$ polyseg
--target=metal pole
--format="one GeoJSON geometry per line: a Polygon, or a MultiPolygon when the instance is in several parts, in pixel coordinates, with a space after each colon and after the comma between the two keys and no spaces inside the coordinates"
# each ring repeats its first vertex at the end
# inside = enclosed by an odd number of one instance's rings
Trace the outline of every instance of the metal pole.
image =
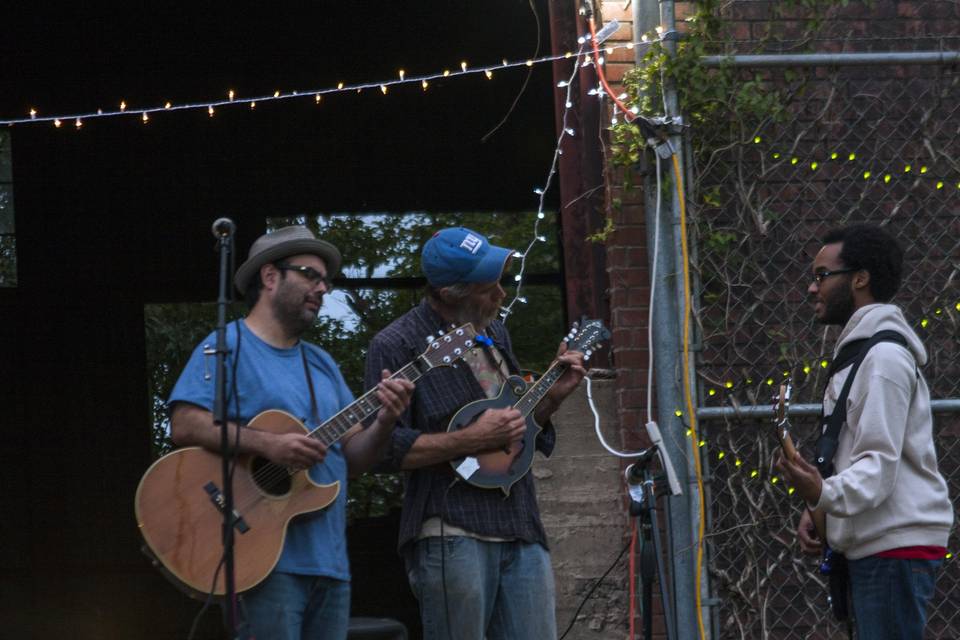
{"type": "MultiPolygon", "coordinates": [[[[698,407],[696,411],[698,418],[702,420],[728,419],[764,419],[773,417],[773,405],[754,405],[735,407],[726,406],[722,407],[698,407]]],[[[960,398],[931,400],[931,408],[933,413],[960,413],[960,398]]],[[[792,404],[789,408],[789,416],[818,416],[821,409],[821,404],[792,404]]]]}
{"type": "MultiPolygon", "coordinates": [[[[699,455],[699,451],[686,436],[684,423],[673,414],[676,409],[683,406],[683,381],[685,376],[694,389],[694,367],[692,356],[685,370],[681,356],[684,309],[683,257],[680,218],[680,202],[673,189],[670,194],[672,245],[664,243],[662,249],[672,248],[672,273],[672,288],[675,294],[672,306],[673,317],[669,319],[655,319],[655,333],[667,331],[668,321],[673,328],[669,331],[672,344],[657,344],[658,350],[671,349],[670,363],[656,368],[662,374],[658,379],[658,414],[667,436],[665,440],[673,460],[683,460],[683,469],[679,472],[686,481],[686,489],[682,498],[673,498],[669,516],[672,533],[672,575],[676,600],[677,632],[680,638],[699,638],[696,606],[696,582],[697,534],[700,522],[700,500],[691,456],[699,455]],[[672,387],[666,397],[661,397],[660,388],[668,385],[672,387]]],[[[660,22],[665,51],[672,56],[676,54],[675,6],[673,0],[661,0],[659,4],[660,22]]],[[[678,123],[682,121],[675,86],[668,79],[663,86],[666,117],[678,123]]],[[[683,173],[684,162],[682,137],[678,134],[671,134],[670,143],[683,173]]],[[[666,276],[670,271],[660,271],[666,276]]]]}
{"type": "Polygon", "coordinates": [[[921,64],[926,65],[942,65],[960,62],[960,51],[927,51],[923,52],[838,53],[793,54],[724,55],[705,56],[700,59],[705,66],[716,67],[727,65],[739,67],[775,67],[802,66],[901,65],[921,64]]]}

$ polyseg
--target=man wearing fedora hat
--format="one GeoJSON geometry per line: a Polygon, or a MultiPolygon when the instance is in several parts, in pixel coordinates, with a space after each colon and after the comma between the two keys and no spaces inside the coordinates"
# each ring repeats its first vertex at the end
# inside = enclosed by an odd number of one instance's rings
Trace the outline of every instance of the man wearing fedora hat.
{"type": "MultiPolygon", "coordinates": [[[[253,243],[247,260],[237,270],[234,283],[244,295],[249,311],[245,318],[229,324],[226,333],[228,350],[226,403],[229,411],[229,437],[242,453],[264,457],[277,464],[308,469],[310,478],[319,484],[346,483],[347,476],[362,473],[382,458],[398,415],[408,406],[414,386],[405,379],[388,379],[390,371],[382,371],[377,387],[382,407],[371,424],[353,436],[328,446],[302,433],[278,434],[242,426],[264,410],[279,409],[299,418],[312,430],[354,401],[336,364],[324,350],[300,338],[316,320],[324,294],[331,291],[330,279],[340,268],[341,254],[335,246],[317,238],[304,226],[288,226],[262,236],[253,243]]],[[[292,640],[321,638],[341,640],[346,639],[350,605],[350,577],[345,538],[345,491],[341,491],[328,508],[299,516],[290,521],[279,560],[269,577],[242,595],[242,609],[252,638],[292,640]]],[[[204,346],[215,343],[212,334],[197,346],[169,398],[172,439],[179,445],[198,445],[218,452],[221,436],[212,414],[215,384],[204,346]]]]}
{"type": "MultiPolygon", "coordinates": [[[[532,473],[527,473],[513,485],[506,498],[500,490],[479,488],[455,478],[449,461],[515,445],[525,435],[526,423],[517,408],[489,409],[464,429],[447,432],[448,420],[467,403],[496,395],[507,376],[520,372],[505,325],[497,319],[506,294],[499,282],[514,251],[491,244],[482,234],[460,227],[440,230],[422,247],[421,266],[428,283],[423,301],[377,334],[371,343],[366,360],[366,386],[377,385],[377,371],[406,362],[420,351],[423,338],[451,325],[472,322],[484,347],[472,350],[463,359],[469,366],[439,368],[420,378],[410,406],[400,414],[388,454],[388,465],[405,471],[405,491],[398,546],[404,558],[412,590],[419,600],[425,640],[501,640],[524,638],[547,640],[556,637],[553,576],[544,529],[540,519],[532,473]]],[[[543,428],[536,439],[535,448],[545,455],[551,454],[557,436],[549,418],[566,396],[576,388],[584,374],[583,353],[568,351],[561,345],[558,358],[570,366],[534,411],[534,418],[543,428]]]]}

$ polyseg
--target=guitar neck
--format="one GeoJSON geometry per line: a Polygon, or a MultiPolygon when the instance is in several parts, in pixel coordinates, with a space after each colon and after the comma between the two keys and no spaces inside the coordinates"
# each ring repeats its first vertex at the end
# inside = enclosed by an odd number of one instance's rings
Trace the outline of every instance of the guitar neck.
{"type": "Polygon", "coordinates": [[[568,365],[561,362],[557,362],[534,384],[514,406],[520,411],[523,416],[529,416],[535,408],[561,376],[566,372],[568,365]]]}
{"type": "MultiPolygon", "coordinates": [[[[377,413],[382,406],[374,387],[308,434],[328,446],[334,443],[346,434],[353,426],[377,413]]],[[[390,376],[390,379],[403,379],[414,382],[433,367],[426,359],[421,356],[390,376]]]]}

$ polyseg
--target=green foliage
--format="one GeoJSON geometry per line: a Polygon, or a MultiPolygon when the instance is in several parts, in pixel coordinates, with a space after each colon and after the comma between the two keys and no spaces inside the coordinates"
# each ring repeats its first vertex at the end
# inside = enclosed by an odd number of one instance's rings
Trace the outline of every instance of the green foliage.
{"type": "MultiPolygon", "coordinates": [[[[269,230],[292,224],[306,224],[318,235],[339,247],[344,256],[343,275],[349,278],[420,277],[419,252],[423,244],[439,228],[462,225],[484,233],[495,244],[525,251],[530,243],[537,213],[457,213],[441,214],[419,213],[390,213],[363,215],[347,214],[305,216],[270,219],[269,230]]],[[[327,297],[320,320],[303,337],[327,350],[338,364],[350,388],[358,395],[363,391],[364,362],[367,346],[375,333],[418,303],[422,293],[414,289],[368,289],[346,287],[327,297]]],[[[153,450],[157,456],[170,450],[169,421],[164,404],[193,349],[215,327],[216,304],[155,304],[145,308],[145,322],[150,406],[153,419],[153,450]]],[[[517,357],[525,368],[542,371],[548,366],[565,331],[560,287],[523,285],[523,294],[530,302],[516,306],[508,321],[517,357]]],[[[352,518],[382,515],[401,504],[402,480],[398,474],[369,474],[349,482],[348,515],[352,518]]],[[[533,243],[524,273],[558,273],[560,264],[558,229],[554,215],[539,221],[538,232],[546,241],[533,243]]],[[[240,318],[246,310],[239,303],[230,308],[229,319],[240,318]]],[[[513,260],[515,273],[520,260],[513,260]]],[[[508,301],[512,296],[512,287],[508,289],[508,301]]]]}

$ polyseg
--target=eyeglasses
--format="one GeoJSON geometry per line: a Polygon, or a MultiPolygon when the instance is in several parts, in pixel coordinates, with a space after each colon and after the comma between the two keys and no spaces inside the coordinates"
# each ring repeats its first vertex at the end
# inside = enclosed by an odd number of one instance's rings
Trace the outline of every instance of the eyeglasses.
{"type": "Polygon", "coordinates": [[[852,267],[850,268],[846,268],[834,270],[823,271],[815,273],[813,275],[814,282],[819,286],[825,278],[835,275],[855,272],[861,269],[852,267]]]}
{"type": "Polygon", "coordinates": [[[285,263],[279,263],[275,265],[281,271],[297,271],[315,285],[322,283],[327,293],[331,292],[334,288],[333,282],[327,274],[322,273],[311,267],[304,265],[297,265],[285,263]]]}

